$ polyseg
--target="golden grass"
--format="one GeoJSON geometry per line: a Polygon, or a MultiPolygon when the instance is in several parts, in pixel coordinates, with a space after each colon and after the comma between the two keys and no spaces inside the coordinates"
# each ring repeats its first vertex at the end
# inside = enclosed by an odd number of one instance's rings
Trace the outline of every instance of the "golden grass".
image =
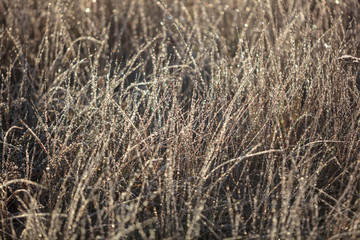
{"type": "Polygon", "coordinates": [[[280,1],[276,0],[262,1],[239,0],[231,1],[146,1],[80,0],[74,1],[2,0],[0,7],[0,239],[330,239],[358,239],[360,223],[360,139],[359,118],[360,71],[359,67],[360,47],[360,4],[356,1],[280,1]]]}

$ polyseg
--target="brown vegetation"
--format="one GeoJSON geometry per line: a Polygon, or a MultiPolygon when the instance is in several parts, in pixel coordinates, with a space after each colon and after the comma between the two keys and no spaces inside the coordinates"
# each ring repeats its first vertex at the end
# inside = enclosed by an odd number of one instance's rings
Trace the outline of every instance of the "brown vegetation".
{"type": "Polygon", "coordinates": [[[218,0],[214,1],[76,0],[0,0],[0,239],[208,239],[358,239],[360,235],[360,98],[360,66],[360,3],[354,0],[292,1],[218,0]]]}

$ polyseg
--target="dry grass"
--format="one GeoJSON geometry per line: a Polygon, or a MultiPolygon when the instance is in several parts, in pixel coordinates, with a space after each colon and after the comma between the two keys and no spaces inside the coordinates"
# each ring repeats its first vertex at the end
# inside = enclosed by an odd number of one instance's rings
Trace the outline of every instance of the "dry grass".
{"type": "Polygon", "coordinates": [[[222,0],[210,1],[72,0],[0,0],[0,239],[321,239],[358,239],[360,235],[360,98],[360,40],[360,3],[354,0],[336,1],[222,0]]]}

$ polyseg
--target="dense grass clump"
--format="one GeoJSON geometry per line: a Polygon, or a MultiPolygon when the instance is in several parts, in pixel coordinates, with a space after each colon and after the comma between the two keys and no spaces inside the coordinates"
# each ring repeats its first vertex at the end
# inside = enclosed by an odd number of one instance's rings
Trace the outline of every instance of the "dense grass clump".
{"type": "Polygon", "coordinates": [[[0,0],[0,239],[310,239],[359,239],[360,233],[360,4],[357,0],[292,1],[210,0],[172,1],[118,0],[0,0]]]}

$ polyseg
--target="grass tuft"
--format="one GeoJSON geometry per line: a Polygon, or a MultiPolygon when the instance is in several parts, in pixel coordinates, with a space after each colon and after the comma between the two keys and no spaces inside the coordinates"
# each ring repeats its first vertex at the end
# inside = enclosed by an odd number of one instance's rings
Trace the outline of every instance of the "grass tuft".
{"type": "Polygon", "coordinates": [[[252,1],[248,0],[220,1],[68,0],[64,1],[50,0],[1,0],[0,5],[0,239],[358,239],[360,235],[360,105],[360,3],[352,0],[300,1],[252,1]]]}

